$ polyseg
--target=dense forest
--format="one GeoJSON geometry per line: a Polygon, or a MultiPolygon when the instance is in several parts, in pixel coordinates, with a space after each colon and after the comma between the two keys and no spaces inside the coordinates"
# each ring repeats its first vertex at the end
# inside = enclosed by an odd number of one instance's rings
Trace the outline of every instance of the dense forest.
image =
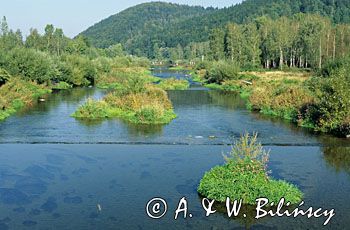
{"type": "Polygon", "coordinates": [[[146,3],[128,9],[98,23],[81,33],[85,36],[95,45],[99,47],[108,47],[111,45],[119,43],[125,44],[125,49],[131,54],[149,57],[155,59],[159,57],[159,49],[166,58],[175,58],[178,52],[190,53],[190,46],[198,46],[205,54],[205,49],[208,49],[207,43],[212,30],[218,28],[224,28],[228,23],[247,24],[254,22],[257,17],[265,16],[274,20],[284,16],[290,18],[299,13],[306,13],[317,14],[321,16],[329,18],[332,24],[350,23],[350,2],[346,0],[267,0],[247,0],[240,4],[228,8],[220,9],[193,7],[167,3],[146,3]]]}

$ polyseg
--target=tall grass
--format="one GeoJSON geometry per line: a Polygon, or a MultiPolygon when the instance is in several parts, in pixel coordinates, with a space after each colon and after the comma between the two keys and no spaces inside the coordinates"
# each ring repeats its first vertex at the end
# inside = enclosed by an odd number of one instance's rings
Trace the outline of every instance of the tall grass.
{"type": "Polygon", "coordinates": [[[165,91],[153,85],[147,83],[143,78],[137,77],[133,77],[124,81],[122,87],[106,95],[102,100],[97,102],[90,100],[84,105],[79,108],[73,115],[74,117],[81,118],[94,119],[108,117],[118,117],[132,123],[141,124],[166,124],[176,117],[173,111],[172,105],[165,91]]]}
{"type": "Polygon", "coordinates": [[[38,83],[23,80],[15,77],[11,77],[5,84],[0,87],[0,120],[4,120],[12,114],[16,112],[23,107],[33,105],[36,100],[40,97],[51,92],[50,89],[42,85],[36,84],[38,83]]]}

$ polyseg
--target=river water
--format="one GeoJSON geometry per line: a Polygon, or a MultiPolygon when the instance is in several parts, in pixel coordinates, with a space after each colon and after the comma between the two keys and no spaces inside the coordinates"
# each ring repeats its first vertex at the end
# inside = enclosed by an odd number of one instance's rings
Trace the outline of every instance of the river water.
{"type": "MultiPolygon", "coordinates": [[[[178,118],[166,126],[138,126],[129,124],[117,119],[95,122],[83,122],[69,117],[88,97],[101,98],[106,92],[94,89],[79,89],[57,92],[48,97],[46,102],[38,104],[0,123],[0,229],[182,229],[186,228],[217,229],[251,228],[256,229],[316,229],[321,228],[325,218],[316,219],[275,217],[256,221],[251,218],[241,219],[230,219],[223,213],[216,213],[207,218],[201,206],[201,199],[195,191],[203,174],[211,168],[224,163],[222,155],[230,150],[230,144],[244,132],[258,132],[260,140],[266,148],[271,150],[269,166],[272,177],[289,181],[297,185],[304,193],[305,206],[320,207],[324,209],[335,209],[336,215],[325,229],[343,229],[350,225],[349,195],[350,191],[350,144],[347,140],[316,134],[281,120],[252,113],[245,108],[245,103],[237,95],[207,90],[193,83],[193,87],[186,91],[172,91],[168,92],[178,118]],[[145,211],[146,203],[154,197],[163,197],[168,203],[168,213],[161,219],[155,220],[148,217],[145,211]],[[175,209],[182,196],[187,198],[192,218],[174,220],[175,209]]],[[[189,78],[186,72],[155,69],[154,74],[161,77],[189,78]]]]}

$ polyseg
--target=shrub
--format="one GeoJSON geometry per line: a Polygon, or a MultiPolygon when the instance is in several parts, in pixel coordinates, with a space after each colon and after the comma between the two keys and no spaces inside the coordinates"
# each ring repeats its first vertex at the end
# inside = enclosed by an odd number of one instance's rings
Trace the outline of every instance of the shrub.
{"type": "Polygon", "coordinates": [[[5,70],[1,68],[0,69],[0,86],[1,86],[7,82],[10,78],[11,77],[9,73],[5,70]]]}
{"type": "Polygon", "coordinates": [[[72,87],[73,86],[65,82],[61,81],[59,82],[52,86],[54,87],[51,88],[61,90],[71,89],[72,87]]]}
{"type": "Polygon", "coordinates": [[[89,98],[85,104],[78,108],[78,110],[71,116],[78,118],[98,119],[104,118],[108,117],[107,108],[107,104],[103,101],[96,101],[90,98],[89,98]]]}
{"type": "Polygon", "coordinates": [[[318,130],[326,132],[333,132],[338,135],[345,136],[350,135],[349,129],[350,123],[349,113],[350,109],[350,77],[348,74],[349,69],[342,67],[339,69],[331,71],[330,75],[325,78],[316,77],[307,82],[307,85],[316,97],[316,104],[309,108],[308,107],[307,113],[303,114],[304,118],[308,118],[312,121],[316,128],[318,130]]]}
{"type": "Polygon", "coordinates": [[[213,83],[221,84],[223,81],[227,80],[231,80],[238,79],[240,75],[240,73],[239,75],[240,69],[239,65],[233,62],[218,61],[213,64],[207,71],[205,77],[205,78],[208,84],[213,83]]]}
{"type": "Polygon", "coordinates": [[[36,81],[39,83],[44,83],[49,81],[55,74],[55,69],[51,58],[48,54],[31,49],[16,48],[8,52],[6,63],[1,64],[6,68],[4,69],[8,70],[11,75],[15,76],[19,76],[26,80],[31,81],[36,81]]]}
{"type": "Polygon", "coordinates": [[[257,135],[250,136],[247,134],[241,137],[240,141],[236,142],[229,156],[225,158],[227,162],[224,166],[217,166],[205,174],[199,184],[198,191],[202,196],[218,201],[223,202],[228,198],[232,200],[237,200],[242,199],[244,204],[255,204],[257,198],[265,197],[269,199],[269,201],[277,203],[281,198],[285,198],[289,202],[293,204],[301,201],[302,197],[302,193],[293,185],[281,180],[277,181],[270,178],[267,174],[266,167],[266,163],[268,159],[268,153],[264,151],[260,143],[257,143],[257,135]]]}
{"type": "Polygon", "coordinates": [[[93,62],[87,58],[83,56],[75,55],[67,55],[61,58],[64,63],[59,65],[60,79],[62,81],[64,81],[75,86],[83,86],[92,85],[94,84],[98,74],[95,66],[93,62]]]}

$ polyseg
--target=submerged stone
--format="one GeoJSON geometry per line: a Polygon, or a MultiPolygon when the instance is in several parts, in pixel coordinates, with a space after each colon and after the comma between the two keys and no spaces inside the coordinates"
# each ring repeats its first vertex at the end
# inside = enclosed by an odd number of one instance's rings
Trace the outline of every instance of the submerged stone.
{"type": "Polygon", "coordinates": [[[41,206],[41,209],[45,211],[50,213],[57,209],[58,206],[56,202],[56,198],[52,197],[49,197],[47,201],[41,206]]]}
{"type": "Polygon", "coordinates": [[[17,213],[24,213],[25,212],[25,208],[23,207],[17,207],[19,208],[14,208],[13,211],[17,213]]]}
{"type": "Polygon", "coordinates": [[[71,204],[78,204],[82,203],[82,198],[78,196],[73,196],[75,197],[65,197],[64,199],[64,203],[71,204]]]}
{"type": "Polygon", "coordinates": [[[15,186],[15,188],[29,195],[40,195],[46,192],[47,190],[47,183],[40,179],[39,178],[25,177],[26,178],[22,178],[16,181],[15,186]]]}
{"type": "Polygon", "coordinates": [[[30,220],[26,220],[22,222],[23,225],[27,227],[32,227],[38,224],[37,223],[37,222],[30,220]]]}
{"type": "Polygon", "coordinates": [[[9,226],[8,225],[4,223],[0,223],[0,230],[8,230],[9,228],[9,226]]]}
{"type": "Polygon", "coordinates": [[[152,176],[149,172],[145,171],[141,173],[140,178],[141,179],[148,179],[152,178],[152,176]]]}
{"type": "Polygon", "coordinates": [[[14,204],[18,205],[27,204],[31,202],[30,198],[24,193],[17,189],[11,188],[0,188],[0,200],[5,204],[14,204]]]}
{"type": "Polygon", "coordinates": [[[69,177],[67,175],[61,174],[60,177],[61,180],[65,181],[69,180],[69,177]]]}
{"type": "Polygon", "coordinates": [[[55,214],[52,214],[52,217],[56,219],[61,217],[61,214],[57,213],[53,213],[55,214]]]}
{"type": "Polygon", "coordinates": [[[29,216],[30,215],[36,216],[41,214],[41,211],[38,209],[33,209],[29,212],[29,216]]]}
{"type": "Polygon", "coordinates": [[[23,171],[33,176],[34,177],[45,179],[50,179],[50,180],[54,179],[54,174],[50,173],[49,171],[42,167],[37,165],[32,165],[34,166],[30,166],[23,171]]]}

